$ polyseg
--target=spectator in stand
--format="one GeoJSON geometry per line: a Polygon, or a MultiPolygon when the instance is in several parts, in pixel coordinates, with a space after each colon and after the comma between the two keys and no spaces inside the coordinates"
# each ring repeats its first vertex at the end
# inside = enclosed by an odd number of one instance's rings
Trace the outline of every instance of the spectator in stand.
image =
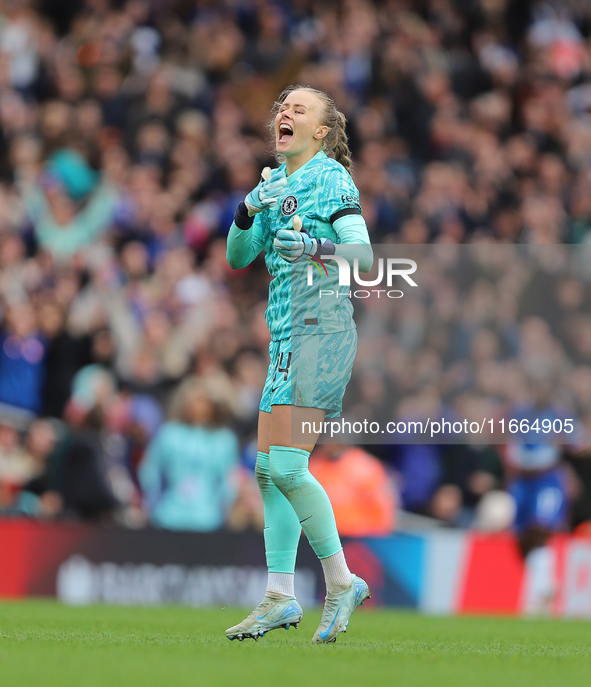
{"type": "Polygon", "coordinates": [[[20,490],[25,483],[35,475],[36,468],[35,461],[29,456],[24,448],[19,444],[19,434],[16,428],[6,421],[0,421],[0,513],[11,513],[16,512],[20,490]]]}
{"type": "Polygon", "coordinates": [[[340,535],[352,537],[375,536],[386,536],[394,531],[396,519],[396,501],[393,486],[385,469],[378,459],[360,448],[352,446],[320,444],[310,458],[310,471],[325,489],[333,505],[337,527],[340,535]]]}
{"type": "Polygon", "coordinates": [[[139,478],[151,522],[160,527],[179,530],[211,531],[222,527],[237,496],[235,474],[239,464],[239,447],[237,437],[225,424],[225,412],[204,382],[196,378],[188,378],[178,389],[171,414],[173,419],[164,424],[148,448],[139,470],[139,478]]]}
{"type": "Polygon", "coordinates": [[[108,473],[108,453],[110,449],[105,429],[103,410],[98,404],[86,412],[78,421],[65,451],[63,481],[62,489],[64,510],[67,515],[90,520],[107,520],[112,518],[121,505],[116,497],[108,473]]]}
{"type": "Polygon", "coordinates": [[[36,420],[30,427],[27,433],[25,443],[25,450],[35,466],[35,470],[28,482],[24,485],[17,504],[17,511],[21,514],[45,518],[53,518],[61,513],[63,505],[63,467],[61,463],[62,453],[58,448],[58,431],[51,421],[45,420],[36,420]]]}
{"type": "Polygon", "coordinates": [[[569,496],[565,471],[561,463],[561,453],[559,448],[552,444],[509,444],[506,449],[506,460],[510,476],[509,491],[515,499],[516,509],[514,528],[519,537],[522,550],[525,556],[533,549],[543,546],[551,533],[566,529],[568,523],[569,507],[569,496]]]}
{"type": "Polygon", "coordinates": [[[72,382],[76,373],[84,366],[91,362],[91,339],[89,335],[76,336],[69,332],[67,326],[65,309],[54,300],[42,304],[38,310],[40,327],[47,341],[46,373],[43,396],[43,414],[50,417],[61,418],[67,402],[70,396],[72,382]]]}
{"type": "Polygon", "coordinates": [[[556,591],[555,573],[556,563],[554,550],[546,544],[552,534],[566,529],[569,517],[570,499],[567,475],[559,447],[553,444],[511,444],[506,447],[506,459],[510,478],[508,490],[515,500],[516,511],[513,528],[518,538],[521,551],[525,559],[530,580],[527,597],[524,601],[525,612],[547,614],[552,605],[556,591]]]}
{"type": "Polygon", "coordinates": [[[133,512],[135,492],[132,475],[129,468],[126,442],[120,435],[115,420],[120,402],[116,387],[116,380],[110,369],[94,364],[82,368],[73,379],[71,397],[66,407],[65,416],[70,430],[63,443],[63,487],[64,511],[73,515],[90,519],[116,519],[128,523],[128,516],[137,522],[133,512]]]}
{"type": "Polygon", "coordinates": [[[116,192],[108,183],[97,182],[96,174],[77,151],[70,149],[64,149],[56,152],[48,161],[45,172],[39,183],[23,183],[22,191],[25,204],[34,227],[36,239],[41,247],[48,250],[57,261],[64,262],[81,249],[90,247],[109,227],[115,210],[116,192]]]}
{"type": "Polygon", "coordinates": [[[591,453],[588,447],[578,449],[572,446],[565,456],[569,466],[572,470],[574,479],[573,500],[571,512],[571,527],[581,532],[591,532],[591,453]]]}
{"type": "Polygon", "coordinates": [[[31,304],[25,300],[8,304],[4,329],[0,334],[0,403],[19,408],[34,414],[39,413],[42,408],[42,398],[45,376],[46,341],[44,336],[39,332],[36,314],[31,304]]]}

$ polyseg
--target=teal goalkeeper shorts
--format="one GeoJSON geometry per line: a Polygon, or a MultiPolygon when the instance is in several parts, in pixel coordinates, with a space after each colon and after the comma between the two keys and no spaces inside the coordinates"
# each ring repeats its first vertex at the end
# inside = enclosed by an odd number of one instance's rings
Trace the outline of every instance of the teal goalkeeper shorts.
{"type": "Polygon", "coordinates": [[[269,346],[270,362],[259,408],[265,412],[271,412],[272,405],[289,405],[325,409],[327,418],[338,417],[342,410],[342,402],[347,385],[350,379],[357,348],[357,332],[355,328],[346,331],[330,334],[308,335],[297,336],[278,341],[271,341],[269,346]]]}

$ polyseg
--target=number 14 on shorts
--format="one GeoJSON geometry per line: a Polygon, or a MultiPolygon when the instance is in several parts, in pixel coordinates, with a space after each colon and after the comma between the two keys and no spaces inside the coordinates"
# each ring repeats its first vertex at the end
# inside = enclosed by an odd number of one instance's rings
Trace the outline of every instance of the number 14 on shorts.
{"type": "Polygon", "coordinates": [[[289,370],[291,362],[292,356],[292,351],[286,352],[284,351],[280,353],[278,358],[272,382],[274,390],[276,384],[278,375],[283,373],[283,382],[288,381],[289,370]]]}

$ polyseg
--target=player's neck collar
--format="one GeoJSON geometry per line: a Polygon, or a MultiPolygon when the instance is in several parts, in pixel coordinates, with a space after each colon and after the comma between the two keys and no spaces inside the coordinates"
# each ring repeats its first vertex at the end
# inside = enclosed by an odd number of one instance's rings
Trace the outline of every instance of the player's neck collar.
{"type": "Polygon", "coordinates": [[[320,159],[326,157],[325,151],[321,150],[317,153],[309,160],[287,177],[288,185],[297,180],[309,167],[320,159]]]}

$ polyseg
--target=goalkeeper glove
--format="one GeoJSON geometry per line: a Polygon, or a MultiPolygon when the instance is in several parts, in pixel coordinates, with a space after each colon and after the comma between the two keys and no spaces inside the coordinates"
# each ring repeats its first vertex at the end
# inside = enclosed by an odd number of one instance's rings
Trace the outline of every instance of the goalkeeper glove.
{"type": "Polygon", "coordinates": [[[278,196],[282,194],[287,184],[287,178],[284,171],[277,168],[272,171],[268,179],[262,179],[255,189],[248,194],[244,201],[250,215],[255,214],[275,205],[276,205],[278,196]]]}
{"type": "Polygon", "coordinates": [[[335,251],[333,242],[329,239],[318,239],[310,236],[305,230],[299,231],[282,229],[278,231],[273,243],[275,249],[283,259],[290,263],[293,263],[305,259],[314,258],[318,258],[322,255],[334,255],[335,251]]]}

